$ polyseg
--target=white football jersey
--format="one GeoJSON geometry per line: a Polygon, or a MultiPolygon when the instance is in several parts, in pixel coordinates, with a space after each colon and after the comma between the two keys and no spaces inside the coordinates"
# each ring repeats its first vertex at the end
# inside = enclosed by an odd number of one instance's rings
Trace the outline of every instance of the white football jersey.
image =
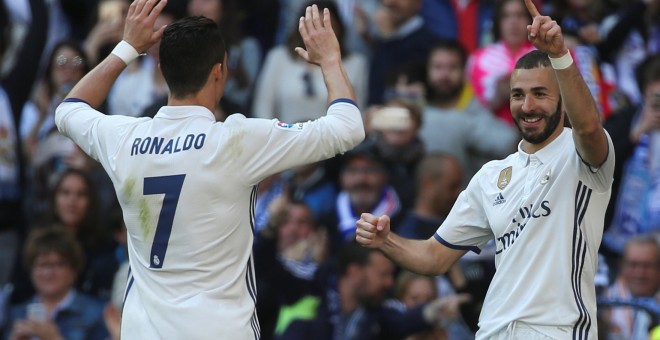
{"type": "Polygon", "coordinates": [[[521,322],[554,339],[596,339],[596,302],[594,278],[597,269],[598,251],[602,236],[605,211],[610,197],[614,165],[614,149],[608,134],[609,153],[606,162],[598,169],[593,169],[582,160],[576,150],[571,129],[565,128],[561,135],[541,150],[533,154],[527,154],[521,150],[503,160],[489,162],[473,177],[465,191],[461,193],[450,213],[435,235],[437,240],[451,248],[478,251],[493,237],[497,246],[495,258],[496,272],[490,286],[481,312],[477,338],[484,339],[515,322],[521,322]]]}
{"type": "Polygon", "coordinates": [[[365,137],[360,111],[351,100],[338,100],[331,104],[325,117],[306,123],[287,124],[275,120],[249,119],[239,114],[230,115],[224,123],[215,121],[213,114],[207,108],[196,106],[167,106],[160,109],[153,119],[103,115],[82,101],[73,99],[65,101],[57,109],[56,122],[61,132],[72,139],[87,153],[100,162],[111,178],[121,205],[127,229],[130,266],[124,305],[121,331],[123,339],[259,339],[259,326],[255,311],[256,293],[254,267],[252,259],[253,226],[257,184],[265,177],[292,167],[328,158],[351,149],[365,137]]]}

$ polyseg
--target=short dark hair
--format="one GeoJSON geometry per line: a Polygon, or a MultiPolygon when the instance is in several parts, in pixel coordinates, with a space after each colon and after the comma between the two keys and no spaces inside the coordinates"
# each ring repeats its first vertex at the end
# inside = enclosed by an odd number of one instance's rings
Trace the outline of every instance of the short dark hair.
{"type": "Polygon", "coordinates": [[[427,59],[427,65],[432,54],[439,50],[454,52],[458,54],[461,61],[462,66],[464,69],[467,62],[468,54],[465,48],[459,41],[452,39],[442,39],[432,46],[428,54],[427,59]]]}
{"type": "Polygon", "coordinates": [[[363,247],[354,241],[352,241],[343,245],[339,252],[338,259],[338,264],[341,277],[342,276],[346,275],[350,266],[356,264],[360,267],[364,267],[369,264],[370,258],[371,253],[377,251],[370,248],[363,247]]]}
{"type": "Polygon", "coordinates": [[[635,71],[638,84],[641,93],[644,94],[645,90],[649,83],[654,83],[660,81],[660,54],[655,54],[648,57],[641,62],[635,71]]]}
{"type": "Polygon", "coordinates": [[[660,243],[655,235],[650,233],[648,234],[639,234],[632,237],[625,243],[624,250],[622,256],[622,260],[626,261],[626,257],[630,254],[628,254],[628,250],[632,247],[642,245],[649,245],[655,248],[656,258],[656,265],[660,266],[660,243]]]}
{"type": "Polygon", "coordinates": [[[420,191],[426,179],[430,178],[437,179],[445,176],[445,163],[454,161],[460,164],[460,163],[455,157],[450,154],[442,152],[433,152],[426,154],[418,164],[415,173],[415,178],[417,186],[420,191]]]}
{"type": "Polygon", "coordinates": [[[84,263],[83,251],[81,246],[72,234],[66,230],[61,226],[51,226],[47,227],[34,229],[29,235],[23,253],[23,258],[26,269],[32,270],[37,258],[43,255],[46,255],[52,252],[56,253],[73,268],[74,272],[78,273],[82,270],[84,263]]]}
{"type": "Polygon", "coordinates": [[[532,69],[544,67],[550,67],[551,65],[549,57],[547,53],[539,50],[534,50],[529,52],[517,60],[514,69],[532,69]]]}
{"type": "Polygon", "coordinates": [[[160,43],[160,67],[167,84],[173,97],[180,98],[199,92],[206,82],[212,67],[216,64],[225,62],[226,47],[220,31],[216,23],[205,17],[197,16],[195,17],[186,17],[171,24],[166,28],[160,43]]]}

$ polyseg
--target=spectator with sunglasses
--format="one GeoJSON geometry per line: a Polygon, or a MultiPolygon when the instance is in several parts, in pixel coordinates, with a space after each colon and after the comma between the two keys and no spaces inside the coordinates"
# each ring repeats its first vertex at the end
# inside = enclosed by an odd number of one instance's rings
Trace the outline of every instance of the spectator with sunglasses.
{"type": "Polygon", "coordinates": [[[24,150],[28,164],[31,168],[30,175],[29,200],[31,202],[33,217],[45,212],[50,191],[55,180],[68,166],[67,161],[76,151],[75,144],[57,131],[54,118],[56,108],[71,89],[90,69],[86,55],[80,45],[73,41],[62,41],[55,46],[48,60],[44,79],[32,100],[24,106],[21,124],[21,134],[24,145],[24,150]]]}

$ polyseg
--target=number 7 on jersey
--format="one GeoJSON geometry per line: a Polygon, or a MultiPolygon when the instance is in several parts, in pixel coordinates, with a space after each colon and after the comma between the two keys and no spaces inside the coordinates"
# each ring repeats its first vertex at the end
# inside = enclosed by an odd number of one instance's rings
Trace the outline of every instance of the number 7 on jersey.
{"type": "Polygon", "coordinates": [[[180,175],[176,175],[144,178],[143,195],[161,194],[165,194],[162,207],[159,216],[150,254],[150,268],[162,268],[166,253],[172,229],[174,216],[185,177],[185,173],[180,175]]]}

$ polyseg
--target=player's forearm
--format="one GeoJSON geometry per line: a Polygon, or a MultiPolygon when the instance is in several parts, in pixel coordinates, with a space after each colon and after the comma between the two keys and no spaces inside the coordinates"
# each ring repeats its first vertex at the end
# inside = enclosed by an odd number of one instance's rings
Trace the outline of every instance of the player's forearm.
{"type": "Polygon", "coordinates": [[[572,126],[574,136],[576,136],[577,145],[581,155],[585,161],[594,166],[600,165],[605,159],[607,155],[607,140],[602,127],[597,107],[593,97],[574,62],[572,65],[565,69],[555,71],[559,84],[563,103],[572,126]]]}
{"type": "Polygon", "coordinates": [[[356,97],[351,83],[341,61],[342,60],[335,60],[321,65],[321,67],[328,93],[328,104],[337,99],[346,98],[356,102],[356,97]]]}
{"type": "Polygon", "coordinates": [[[98,108],[107,97],[110,90],[115,81],[121,72],[125,69],[126,65],[120,58],[111,54],[81,79],[68,94],[65,98],[76,98],[84,101],[94,108],[98,108]]]}
{"type": "Polygon", "coordinates": [[[573,129],[581,133],[591,132],[601,128],[598,111],[596,104],[587,85],[581,75],[577,67],[574,62],[572,65],[565,69],[555,71],[560,87],[563,102],[572,125],[573,129]]]}
{"type": "Polygon", "coordinates": [[[446,273],[451,266],[451,263],[444,263],[443,259],[437,258],[428,240],[417,240],[407,239],[390,232],[386,240],[380,249],[385,255],[400,266],[406,269],[419,274],[432,276],[439,275],[446,273]]]}

